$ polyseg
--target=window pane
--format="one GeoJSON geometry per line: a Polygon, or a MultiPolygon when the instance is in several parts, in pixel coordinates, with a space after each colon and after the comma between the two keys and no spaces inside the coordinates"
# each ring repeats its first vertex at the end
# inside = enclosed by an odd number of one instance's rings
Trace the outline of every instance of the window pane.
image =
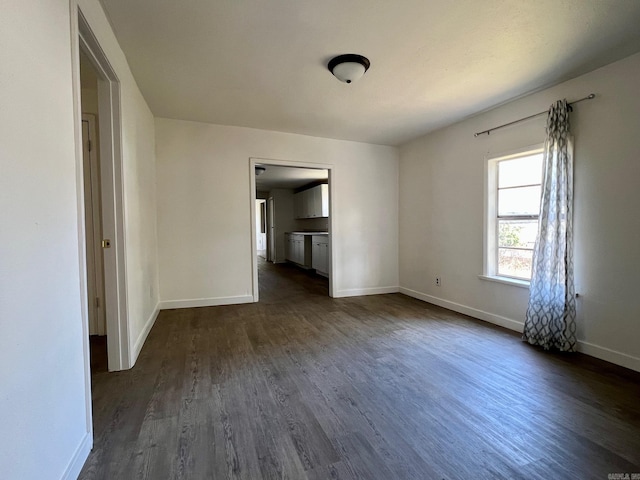
{"type": "Polygon", "coordinates": [[[515,215],[539,215],[541,186],[534,186],[532,187],[527,187],[511,188],[502,190],[498,190],[498,216],[515,215]]]}
{"type": "Polygon", "coordinates": [[[538,228],[538,220],[506,220],[498,219],[498,247],[513,247],[534,249],[538,228]]]}
{"type": "Polygon", "coordinates": [[[541,183],[542,173],[542,153],[510,160],[506,160],[498,162],[498,188],[537,184],[541,183]]]}
{"type": "Polygon", "coordinates": [[[533,250],[516,250],[504,248],[498,248],[498,275],[503,275],[530,280],[531,275],[533,250]]]}

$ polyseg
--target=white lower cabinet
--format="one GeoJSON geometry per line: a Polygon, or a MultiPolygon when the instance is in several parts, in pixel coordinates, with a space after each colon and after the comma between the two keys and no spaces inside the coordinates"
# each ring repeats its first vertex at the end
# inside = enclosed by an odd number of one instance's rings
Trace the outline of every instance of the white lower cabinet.
{"type": "Polygon", "coordinates": [[[285,233],[285,259],[305,268],[311,268],[315,269],[317,273],[324,276],[328,276],[329,268],[328,235],[305,235],[293,233],[285,233]]]}
{"type": "Polygon", "coordinates": [[[305,235],[301,235],[286,233],[285,236],[285,259],[303,266],[307,266],[306,258],[305,239],[305,235]]]}
{"type": "Polygon", "coordinates": [[[327,235],[313,235],[311,240],[312,256],[312,268],[316,270],[316,272],[327,277],[329,268],[328,239],[327,235]]]}
{"type": "Polygon", "coordinates": [[[292,245],[291,234],[289,233],[285,233],[285,259],[289,261],[291,260],[292,254],[292,245]]]}

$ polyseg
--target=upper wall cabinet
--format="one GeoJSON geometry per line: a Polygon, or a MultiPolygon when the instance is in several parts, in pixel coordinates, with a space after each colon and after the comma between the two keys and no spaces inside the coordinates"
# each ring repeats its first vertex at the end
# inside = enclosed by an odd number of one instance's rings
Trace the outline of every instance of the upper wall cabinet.
{"type": "Polygon", "coordinates": [[[328,184],[322,184],[298,193],[294,195],[295,203],[295,215],[297,219],[306,218],[314,218],[329,217],[329,211],[328,184]]]}

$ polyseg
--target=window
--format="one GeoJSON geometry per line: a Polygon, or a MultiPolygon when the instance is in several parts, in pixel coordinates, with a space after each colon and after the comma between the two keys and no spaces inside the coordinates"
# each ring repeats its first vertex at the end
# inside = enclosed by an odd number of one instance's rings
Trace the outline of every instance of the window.
{"type": "Polygon", "coordinates": [[[523,152],[489,159],[488,165],[486,234],[485,274],[490,277],[501,277],[523,281],[529,281],[531,277],[533,251],[538,231],[538,220],[540,205],[542,166],[543,157],[541,148],[530,148],[523,152]]]}

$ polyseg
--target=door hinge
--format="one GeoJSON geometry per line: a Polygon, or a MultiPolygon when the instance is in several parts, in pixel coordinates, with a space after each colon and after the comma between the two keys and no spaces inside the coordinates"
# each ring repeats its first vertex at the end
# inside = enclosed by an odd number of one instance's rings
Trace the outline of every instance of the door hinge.
{"type": "Polygon", "coordinates": [[[88,151],[91,152],[92,150],[92,143],[90,139],[88,140],[87,141],[88,147],[88,151]]]}
{"type": "Polygon", "coordinates": [[[95,298],[96,308],[99,308],[100,306],[100,298],[98,297],[95,298]]]}

